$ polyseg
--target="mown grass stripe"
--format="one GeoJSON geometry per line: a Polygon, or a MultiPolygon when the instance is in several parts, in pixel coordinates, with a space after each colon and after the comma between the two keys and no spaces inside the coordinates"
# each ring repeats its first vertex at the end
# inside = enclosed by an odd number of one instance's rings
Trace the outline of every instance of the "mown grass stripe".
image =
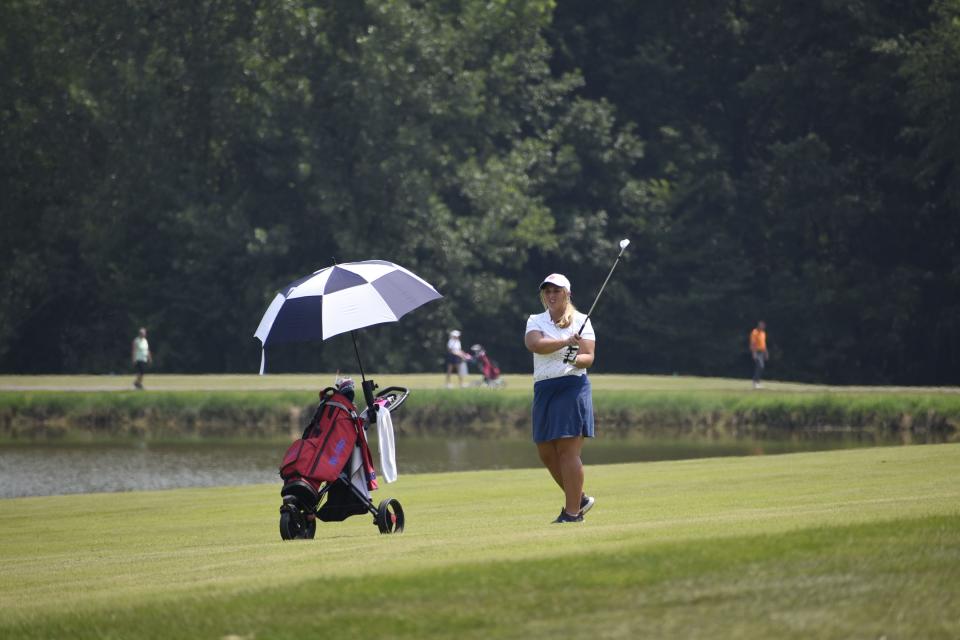
{"type": "Polygon", "coordinates": [[[505,560],[493,563],[466,561],[456,566],[370,577],[310,578],[290,588],[276,587],[157,603],[111,613],[79,612],[7,626],[15,638],[122,638],[211,637],[297,638],[314,636],[414,638],[647,637],[799,638],[816,637],[950,637],[960,627],[949,606],[958,592],[955,573],[945,569],[960,562],[960,516],[940,516],[845,526],[801,529],[779,534],[722,537],[696,543],[660,542],[614,553],[589,550],[563,558],[505,560]],[[904,547],[912,550],[906,561],[904,547]]]}
{"type": "Polygon", "coordinates": [[[937,445],[754,457],[587,467],[588,488],[599,500],[584,525],[549,525],[562,499],[542,469],[407,476],[373,494],[376,500],[400,497],[409,516],[407,532],[382,537],[365,515],[319,526],[317,541],[281,542],[277,530],[279,485],[0,500],[0,554],[6,560],[0,588],[0,637],[298,637],[311,630],[346,637],[542,637],[562,633],[606,637],[725,637],[956,637],[960,623],[940,607],[960,596],[960,490],[955,481],[960,445],[937,445]],[[593,613],[582,618],[570,616],[578,607],[593,613]]]}

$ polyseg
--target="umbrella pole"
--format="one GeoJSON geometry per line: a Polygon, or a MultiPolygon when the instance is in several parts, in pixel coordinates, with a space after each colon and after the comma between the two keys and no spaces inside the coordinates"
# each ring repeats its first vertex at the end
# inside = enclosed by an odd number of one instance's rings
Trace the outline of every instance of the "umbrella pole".
{"type": "Polygon", "coordinates": [[[350,332],[362,379],[362,388],[364,396],[368,409],[368,418],[375,418],[376,405],[374,403],[374,396],[373,392],[376,386],[373,380],[367,381],[364,372],[360,355],[357,344],[356,335],[356,331],[352,330],[350,332]]]}

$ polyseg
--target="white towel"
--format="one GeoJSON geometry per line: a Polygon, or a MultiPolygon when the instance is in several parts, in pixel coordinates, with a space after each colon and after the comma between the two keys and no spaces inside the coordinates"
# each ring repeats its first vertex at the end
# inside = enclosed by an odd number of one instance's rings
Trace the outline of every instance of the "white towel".
{"type": "Polygon", "coordinates": [[[384,407],[380,407],[377,414],[378,445],[382,472],[385,479],[388,483],[394,482],[397,478],[395,454],[394,431],[392,422],[392,418],[388,409],[384,407]]]}

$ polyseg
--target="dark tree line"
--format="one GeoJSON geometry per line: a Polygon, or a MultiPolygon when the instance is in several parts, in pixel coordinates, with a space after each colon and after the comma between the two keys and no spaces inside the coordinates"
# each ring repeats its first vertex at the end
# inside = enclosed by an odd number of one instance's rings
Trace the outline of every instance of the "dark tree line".
{"type": "MultiPolygon", "coordinates": [[[[251,335],[274,292],[289,281],[337,261],[382,258],[407,266],[435,285],[446,297],[393,324],[363,331],[359,341],[370,370],[439,371],[446,331],[460,327],[468,344],[481,341],[508,372],[530,369],[521,338],[526,315],[539,311],[535,286],[551,270],[571,276],[577,305],[588,307],[625,236],[634,243],[596,310],[600,371],[747,376],[746,335],[760,317],[769,325],[773,377],[839,383],[957,384],[960,373],[960,1],[872,2],[745,0],[653,2],[343,0],[274,2],[98,0],[8,0],[0,5],[0,366],[4,372],[103,372],[123,370],[137,326],[149,327],[159,370],[174,372],[254,372],[260,345],[251,335]]],[[[280,349],[270,359],[272,370],[350,370],[354,361],[349,337],[280,349]]]]}

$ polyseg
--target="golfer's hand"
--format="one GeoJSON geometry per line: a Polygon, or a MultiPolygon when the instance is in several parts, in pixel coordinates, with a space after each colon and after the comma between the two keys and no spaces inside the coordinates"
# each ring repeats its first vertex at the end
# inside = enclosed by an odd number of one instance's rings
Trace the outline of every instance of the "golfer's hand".
{"type": "Polygon", "coordinates": [[[563,358],[563,362],[567,364],[571,364],[575,362],[577,356],[580,348],[579,344],[574,344],[567,347],[563,358]]]}

